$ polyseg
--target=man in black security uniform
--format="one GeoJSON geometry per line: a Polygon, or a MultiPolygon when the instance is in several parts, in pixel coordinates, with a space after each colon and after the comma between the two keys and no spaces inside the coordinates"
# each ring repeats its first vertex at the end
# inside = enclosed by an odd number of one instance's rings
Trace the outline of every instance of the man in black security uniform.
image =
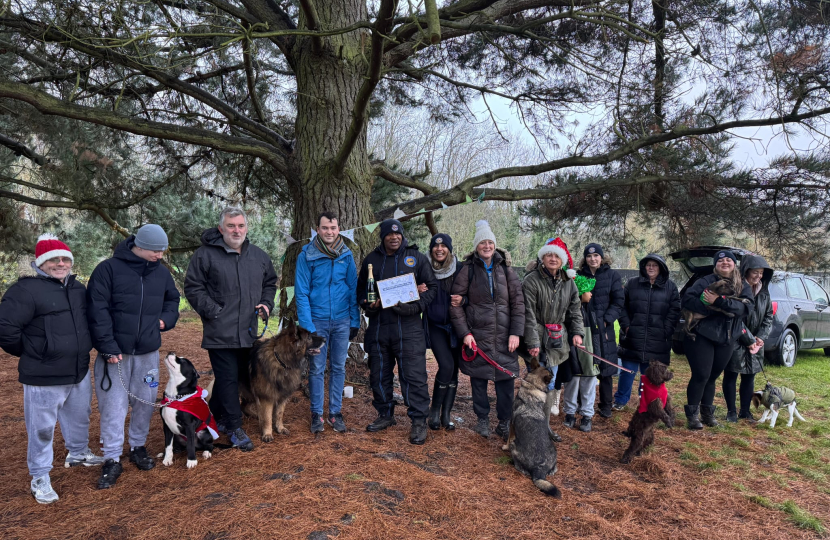
{"type": "Polygon", "coordinates": [[[364,258],[358,278],[358,296],[360,305],[370,319],[365,336],[365,349],[369,356],[370,380],[373,393],[373,404],[379,415],[366,429],[371,432],[381,431],[396,423],[394,416],[393,383],[393,371],[397,361],[401,391],[412,422],[410,440],[411,444],[424,444],[426,437],[426,421],[429,411],[429,399],[426,366],[426,347],[421,316],[435,296],[438,285],[428,260],[414,245],[408,247],[401,223],[393,218],[382,222],[380,226],[381,244],[364,258]],[[369,264],[373,265],[373,277],[378,281],[409,273],[414,273],[416,284],[427,284],[427,291],[420,294],[419,300],[382,309],[380,299],[372,304],[367,304],[366,293],[369,264]]]}

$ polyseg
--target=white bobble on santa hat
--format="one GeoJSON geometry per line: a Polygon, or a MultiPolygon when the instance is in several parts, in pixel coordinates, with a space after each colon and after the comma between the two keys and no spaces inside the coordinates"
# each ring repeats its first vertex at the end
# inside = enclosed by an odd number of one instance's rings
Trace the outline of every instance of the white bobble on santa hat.
{"type": "Polygon", "coordinates": [[[574,278],[577,274],[573,268],[573,261],[565,243],[558,237],[553,239],[549,239],[547,243],[539,250],[537,255],[540,260],[548,253],[557,255],[565,266],[567,265],[566,275],[570,278],[574,278]]]}
{"type": "Polygon", "coordinates": [[[36,246],[35,253],[35,265],[39,267],[48,260],[59,257],[67,257],[74,262],[74,258],[68,246],[54,235],[49,233],[46,233],[39,236],[36,246]]]}

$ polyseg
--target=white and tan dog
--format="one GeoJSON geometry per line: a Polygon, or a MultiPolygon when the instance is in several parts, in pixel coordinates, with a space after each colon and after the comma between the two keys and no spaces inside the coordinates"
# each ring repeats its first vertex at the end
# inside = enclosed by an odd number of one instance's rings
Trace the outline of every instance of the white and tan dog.
{"type": "Polygon", "coordinates": [[[769,417],[770,421],[770,428],[774,428],[779,412],[782,407],[787,409],[790,417],[786,427],[791,427],[796,416],[801,421],[806,421],[797,410],[795,398],[795,392],[791,389],[784,387],[774,387],[768,382],[763,391],[756,391],[753,395],[752,402],[757,409],[762,405],[766,408],[759,422],[764,423],[769,417]]]}

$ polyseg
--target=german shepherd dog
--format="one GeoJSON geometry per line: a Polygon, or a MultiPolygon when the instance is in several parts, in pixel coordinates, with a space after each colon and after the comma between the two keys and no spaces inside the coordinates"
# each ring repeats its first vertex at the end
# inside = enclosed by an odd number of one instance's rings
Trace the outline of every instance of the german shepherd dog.
{"type": "MultiPolygon", "coordinates": [[[[723,296],[727,298],[736,300],[748,304],[749,300],[735,296],[735,293],[727,280],[721,279],[706,287],[711,291],[719,296],[723,296]]],[[[687,335],[694,341],[696,335],[692,332],[699,322],[701,320],[708,316],[686,309],[682,309],[681,312],[685,322],[684,329],[687,335]]],[[[726,312],[710,304],[709,309],[723,313],[733,319],[734,314],[726,312]]]]}
{"type": "Polygon", "coordinates": [[[640,398],[640,404],[623,435],[632,439],[621,459],[621,463],[629,464],[633,456],[639,456],[644,449],[652,445],[654,441],[654,428],[659,421],[663,421],[668,428],[672,428],[675,420],[675,414],[671,405],[671,400],[665,387],[665,383],[673,378],[673,374],[666,365],[653,359],[642,376],[644,388],[640,398]],[[661,393],[665,394],[665,407],[659,396],[661,393]]]}
{"type": "Polygon", "coordinates": [[[514,401],[508,441],[501,449],[510,451],[515,468],[521,473],[531,478],[535,486],[546,495],[561,498],[561,491],[545,478],[549,475],[554,475],[557,470],[557,449],[549,437],[549,411],[546,407],[547,387],[552,378],[550,371],[540,365],[536,356],[530,359],[529,371],[525,378],[520,380],[521,384],[514,401]]]}
{"type": "Polygon", "coordinates": [[[279,434],[288,435],[290,431],[283,425],[283,415],[286,402],[301,386],[303,369],[307,364],[307,357],[317,355],[326,340],[298,326],[291,320],[286,320],[284,329],[276,336],[255,343],[249,358],[249,381],[240,376],[239,388],[243,411],[246,415],[259,418],[262,442],[270,442],[274,440],[272,426],[279,434]]]}

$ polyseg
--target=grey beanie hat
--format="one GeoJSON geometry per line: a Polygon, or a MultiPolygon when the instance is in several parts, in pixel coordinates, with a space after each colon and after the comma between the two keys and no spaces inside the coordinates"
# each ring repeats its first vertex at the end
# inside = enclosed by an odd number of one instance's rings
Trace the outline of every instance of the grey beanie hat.
{"type": "Polygon", "coordinates": [[[135,245],[140,248],[151,251],[165,251],[168,246],[168,238],[165,232],[159,225],[153,224],[146,224],[139,229],[135,236],[135,245]]]}

